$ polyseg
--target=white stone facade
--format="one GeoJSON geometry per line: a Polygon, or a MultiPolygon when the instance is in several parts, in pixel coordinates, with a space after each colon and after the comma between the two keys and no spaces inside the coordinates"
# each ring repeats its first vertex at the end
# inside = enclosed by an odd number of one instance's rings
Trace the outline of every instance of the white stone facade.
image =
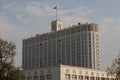
{"type": "Polygon", "coordinates": [[[73,66],[61,65],[60,66],[46,67],[38,69],[29,70],[25,70],[24,72],[24,76],[23,76],[22,80],[115,80],[115,76],[113,75],[108,75],[106,71],[93,69],[85,68],[77,67],[73,66]]]}

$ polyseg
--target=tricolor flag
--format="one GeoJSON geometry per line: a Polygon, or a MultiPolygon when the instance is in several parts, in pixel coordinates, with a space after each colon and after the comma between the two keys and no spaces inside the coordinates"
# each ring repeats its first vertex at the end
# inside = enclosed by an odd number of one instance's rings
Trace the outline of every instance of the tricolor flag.
{"type": "Polygon", "coordinates": [[[52,9],[57,9],[57,6],[56,6],[52,9]]]}

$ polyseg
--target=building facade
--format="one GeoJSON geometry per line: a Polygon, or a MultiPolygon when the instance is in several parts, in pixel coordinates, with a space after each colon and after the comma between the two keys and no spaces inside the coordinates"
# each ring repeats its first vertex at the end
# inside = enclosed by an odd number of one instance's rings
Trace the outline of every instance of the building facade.
{"type": "Polygon", "coordinates": [[[100,61],[100,56],[99,39],[99,28],[97,24],[93,23],[87,23],[83,24],[79,23],[70,27],[62,29],[62,22],[58,20],[52,21],[51,32],[43,34],[36,34],[36,36],[29,38],[23,40],[23,48],[22,65],[23,69],[27,70],[28,69],[38,69],[43,67],[52,66],[56,66],[60,64],[67,65],[82,67],[96,69],[100,69],[101,64],[100,61]]]}
{"type": "Polygon", "coordinates": [[[111,75],[106,72],[107,71],[92,69],[88,68],[84,68],[72,66],[63,65],[59,65],[59,66],[46,67],[38,69],[26,70],[22,73],[24,73],[24,77],[23,75],[22,80],[115,80],[115,75],[111,75]]]}

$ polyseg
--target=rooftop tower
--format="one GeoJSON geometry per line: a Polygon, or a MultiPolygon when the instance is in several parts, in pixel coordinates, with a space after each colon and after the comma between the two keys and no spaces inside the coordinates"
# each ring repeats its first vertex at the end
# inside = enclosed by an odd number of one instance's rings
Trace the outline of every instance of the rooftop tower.
{"type": "Polygon", "coordinates": [[[61,20],[55,20],[51,22],[51,31],[57,31],[62,29],[62,25],[63,25],[61,20]]]}

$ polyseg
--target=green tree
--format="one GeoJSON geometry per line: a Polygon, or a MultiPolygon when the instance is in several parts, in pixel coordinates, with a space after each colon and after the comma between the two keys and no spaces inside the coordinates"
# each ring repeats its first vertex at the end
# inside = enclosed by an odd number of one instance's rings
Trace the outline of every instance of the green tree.
{"type": "Polygon", "coordinates": [[[119,79],[120,79],[120,52],[118,55],[114,60],[111,66],[107,68],[108,73],[111,74],[116,74],[116,78],[119,79]]]}
{"type": "Polygon", "coordinates": [[[14,65],[14,57],[16,53],[16,47],[14,43],[10,41],[9,43],[7,40],[4,40],[0,38],[0,80],[19,80],[20,76],[20,72],[18,67],[17,69],[14,65]]]}

